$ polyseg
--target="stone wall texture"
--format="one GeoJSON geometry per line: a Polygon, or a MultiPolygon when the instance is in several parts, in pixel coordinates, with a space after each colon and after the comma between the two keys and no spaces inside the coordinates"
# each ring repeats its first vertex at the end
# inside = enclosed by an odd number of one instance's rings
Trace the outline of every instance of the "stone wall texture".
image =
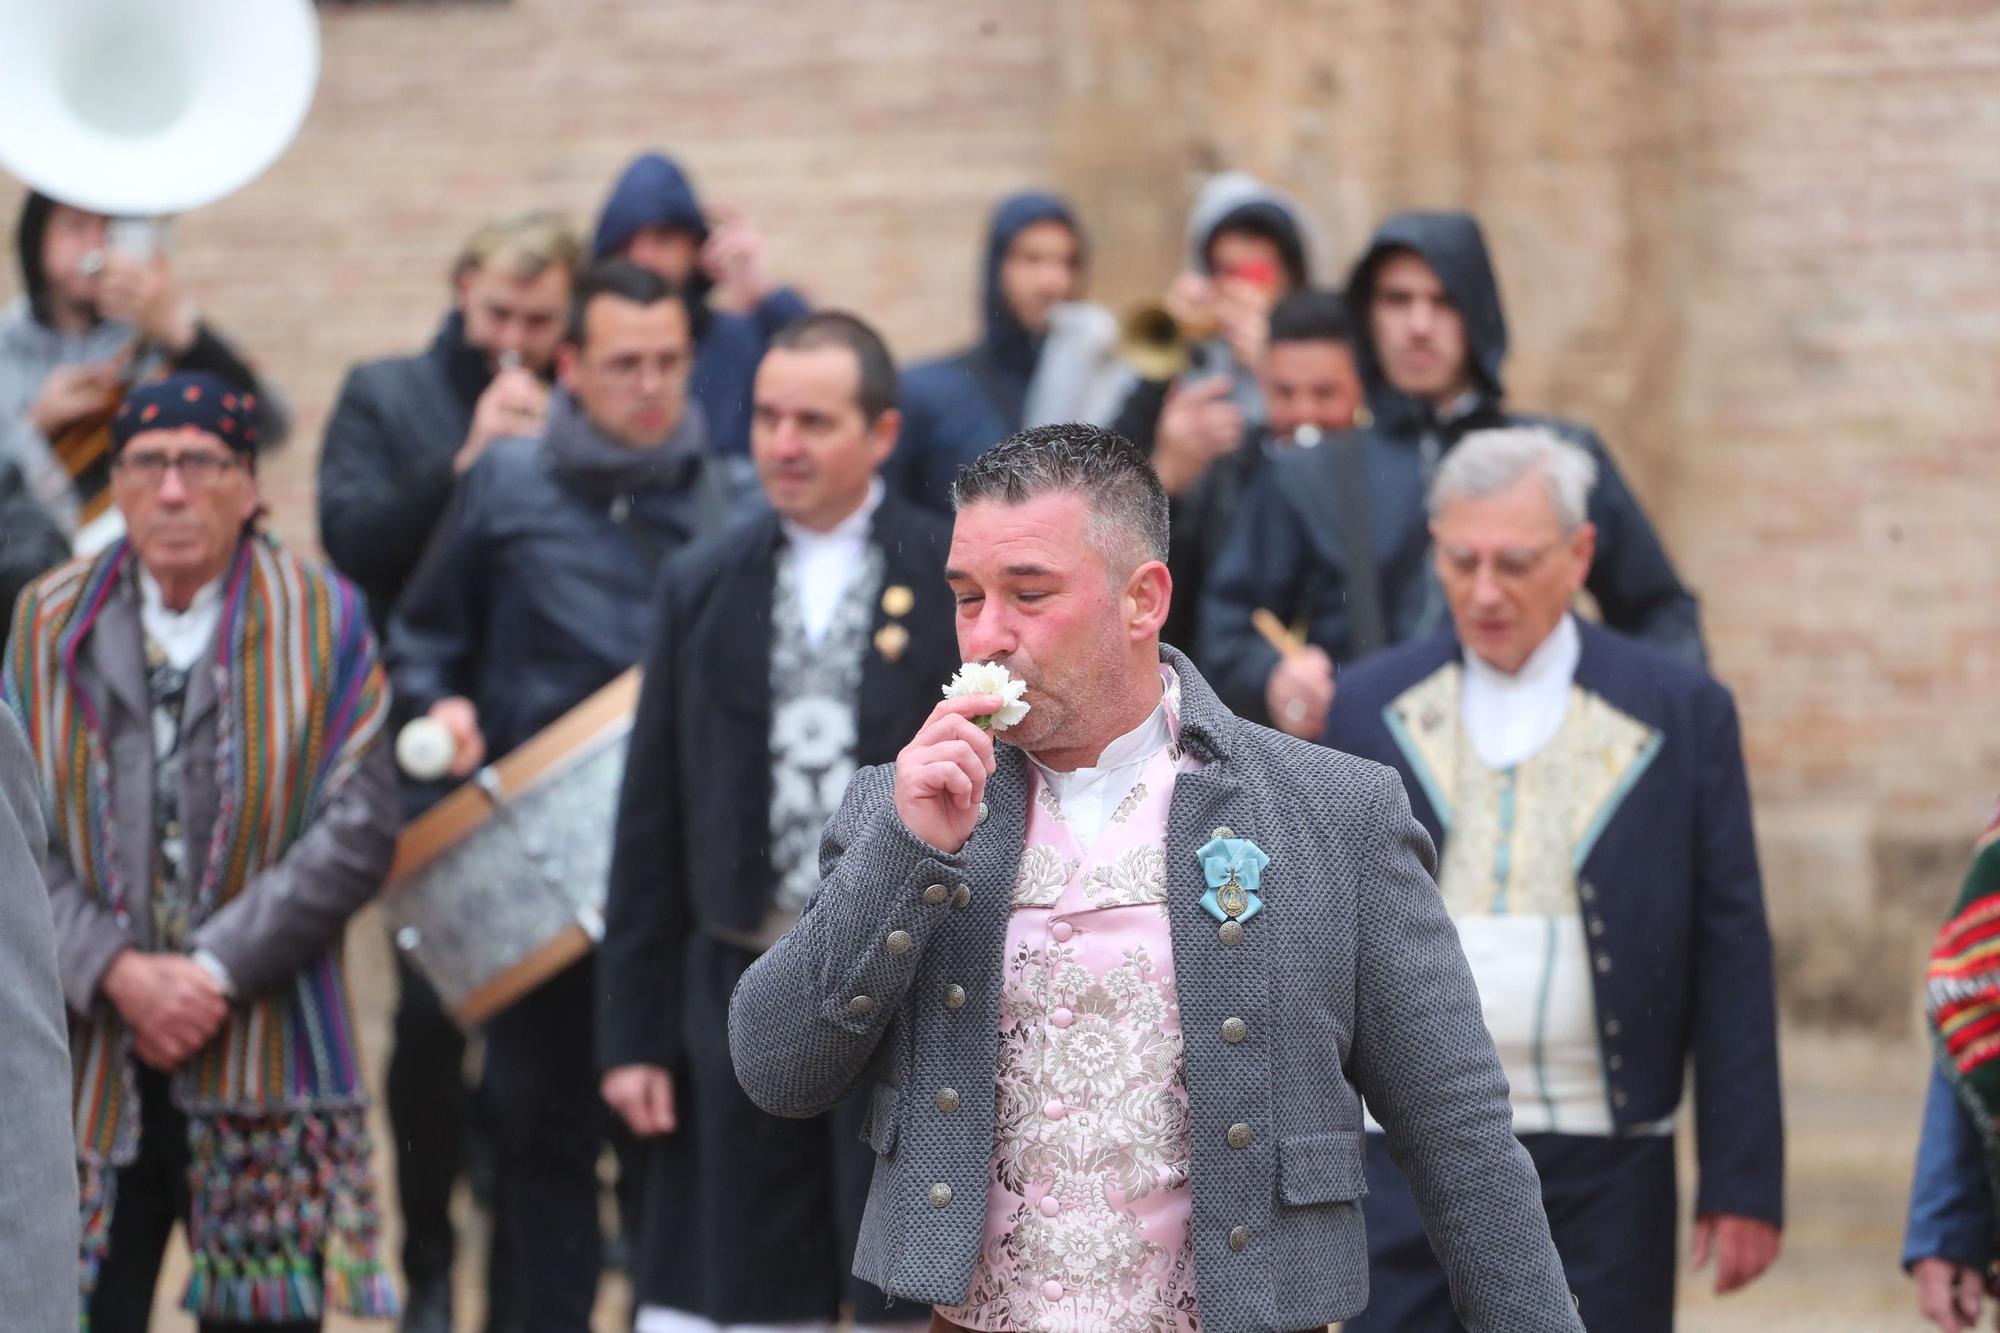
{"type": "Polygon", "coordinates": [[[176,255],[190,288],[295,400],[301,428],[266,474],[281,532],[313,542],[312,474],[319,430],[343,369],[355,359],[420,346],[443,308],[448,257],[471,226],[500,210],[552,205],[588,223],[614,173],[635,150],[663,145],[683,157],[705,193],[759,221],[778,272],[879,322],[903,356],[938,350],[970,332],[979,231],[995,196],[1031,184],[1067,190],[1093,231],[1096,295],[1119,305],[1160,290],[1181,253],[1185,205],[1211,169],[1240,166],[1285,185],[1315,214],[1321,276],[1338,277],[1381,213],[1406,206],[1470,207],[1487,223],[1514,329],[1509,388],[1516,404],[1590,420],[1609,441],[1702,597],[1717,670],[1739,697],[1789,1007],[1796,1016],[1907,1025],[1923,946],[2000,776],[2000,153],[2000,9],[1972,0],[1057,0],[513,0],[345,6],[324,13],[324,74],[310,122],[284,160],[248,189],[181,222],[176,255]]]}

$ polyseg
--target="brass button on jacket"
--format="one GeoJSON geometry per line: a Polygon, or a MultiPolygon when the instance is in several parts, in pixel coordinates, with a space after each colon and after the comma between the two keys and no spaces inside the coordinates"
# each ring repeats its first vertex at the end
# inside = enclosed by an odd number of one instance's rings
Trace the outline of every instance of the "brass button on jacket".
{"type": "Polygon", "coordinates": [[[1240,1252],[1246,1247],[1249,1239],[1249,1230],[1246,1226],[1238,1225],[1231,1230],[1228,1236],[1228,1244],[1230,1249],[1235,1252],[1240,1252]]]}
{"type": "Polygon", "coordinates": [[[944,904],[949,896],[949,892],[943,884],[932,884],[924,889],[921,896],[923,902],[928,905],[937,906],[944,904]]]}
{"type": "Polygon", "coordinates": [[[951,906],[957,910],[963,910],[970,904],[972,895],[968,886],[961,884],[956,889],[951,898],[951,906]]]}
{"type": "Polygon", "coordinates": [[[885,939],[885,946],[891,954],[899,955],[908,953],[914,945],[913,937],[906,931],[898,929],[889,933],[885,939]]]}
{"type": "Polygon", "coordinates": [[[966,993],[963,987],[957,984],[950,984],[945,987],[942,1002],[946,1008],[955,1010],[960,1008],[964,1005],[966,998],[966,993]]]}
{"type": "Polygon", "coordinates": [[[1246,1022],[1239,1017],[1230,1017],[1223,1022],[1221,1029],[1221,1035],[1226,1042],[1233,1044],[1242,1042],[1247,1035],[1248,1029],[1246,1022]]]}
{"type": "Polygon", "coordinates": [[[847,1006],[848,1012],[852,1015],[858,1017],[864,1017],[872,1013],[876,1007],[876,1002],[872,997],[865,995],[856,995],[850,999],[847,1006]]]}
{"type": "Polygon", "coordinates": [[[1246,1123],[1239,1122],[1229,1127],[1226,1134],[1226,1141],[1229,1147],[1236,1149],[1248,1148],[1252,1140],[1252,1132],[1250,1126],[1246,1123]]]}
{"type": "Polygon", "coordinates": [[[1234,946],[1241,943],[1244,936],[1244,927],[1239,921],[1229,920],[1222,923],[1218,932],[1220,942],[1226,946],[1234,946]]]}
{"type": "Polygon", "coordinates": [[[953,1196],[952,1190],[948,1183],[938,1182],[929,1187],[928,1199],[932,1207],[941,1209],[949,1205],[953,1196]]]}
{"type": "Polygon", "coordinates": [[[945,1087],[938,1091],[935,1098],[935,1103],[940,1111],[948,1114],[956,1111],[960,1104],[960,1096],[955,1089],[945,1087]]]}

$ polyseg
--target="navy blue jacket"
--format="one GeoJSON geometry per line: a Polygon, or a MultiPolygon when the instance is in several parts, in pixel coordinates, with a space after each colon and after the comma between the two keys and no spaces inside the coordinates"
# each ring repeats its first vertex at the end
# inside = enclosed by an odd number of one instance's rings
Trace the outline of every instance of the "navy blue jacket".
{"type": "Polygon", "coordinates": [[[1966,1108],[1941,1070],[1934,1065],[1930,1074],[1912,1188],[1902,1261],[1907,1268],[1923,1258],[1940,1258],[1983,1273],[1994,1256],[1994,1208],[1983,1144],[1966,1108]]]}
{"type": "Polygon", "coordinates": [[[730,520],[725,493],[711,462],[693,455],[648,490],[611,494],[563,468],[537,438],[496,440],[464,475],[427,551],[391,617],[386,658],[391,684],[410,715],[421,714],[440,699],[461,694],[474,700],[490,759],[503,756],[640,660],[652,630],[655,586],[666,555],[730,520]]]}
{"type": "MultiPolygon", "coordinates": [[[[809,311],[804,298],[788,287],[772,291],[749,313],[717,312],[708,307],[711,280],[698,264],[685,294],[697,347],[688,390],[704,409],[710,451],[732,455],[748,455],[753,377],[773,335],[809,311]]],[[[593,257],[600,260],[623,249],[642,227],[655,226],[688,231],[705,241],[710,228],[691,182],[676,162],[660,153],[647,153],[634,160],[618,180],[602,211],[593,239],[593,257]]]]}
{"type": "Polygon", "coordinates": [[[889,489],[940,512],[950,513],[949,487],[960,467],[1023,426],[1027,396],[1043,341],[1029,332],[1012,312],[1000,289],[1000,270],[1011,242],[1027,227],[1046,220],[1064,223],[1081,239],[1081,231],[1068,205],[1053,195],[1028,191],[1003,200],[992,217],[981,269],[982,336],[970,348],[910,366],[901,377],[900,401],[903,423],[897,448],[882,473],[889,489]]]}
{"type": "MultiPolygon", "coordinates": [[[[1696,1211],[1782,1220],[1783,1139],[1772,957],[1735,706],[1729,692],[1705,670],[1585,622],[1575,683],[1660,735],[1658,747],[1607,811],[1584,850],[1577,892],[1591,943],[1597,1028],[1613,1123],[1623,1131],[1673,1114],[1682,1098],[1684,1069],[1692,1058],[1699,1180],[1696,1211]]],[[[1414,813],[1441,848],[1450,828],[1413,756],[1397,739],[1386,713],[1396,698],[1460,657],[1456,632],[1449,631],[1384,652],[1341,672],[1325,739],[1332,747],[1390,765],[1401,773],[1414,813]]]]}
{"type": "MultiPolygon", "coordinates": [[[[1649,520],[1595,433],[1577,423],[1504,411],[1500,374],[1508,339],[1497,286],[1478,225],[1466,214],[1400,214],[1386,222],[1356,268],[1348,290],[1355,355],[1373,423],[1361,433],[1374,570],[1388,643],[1421,638],[1442,625],[1446,611],[1432,571],[1425,495],[1436,460],[1470,430],[1529,424],[1547,426],[1590,452],[1600,468],[1588,515],[1599,531],[1588,585],[1609,626],[1698,663],[1703,659],[1697,604],[1681,582],[1649,520]],[[1414,250],[1435,269],[1465,323],[1475,387],[1463,407],[1446,421],[1387,382],[1369,336],[1369,297],[1376,271],[1387,255],[1414,250]]],[[[1292,452],[1264,468],[1204,585],[1196,659],[1219,694],[1237,713],[1264,720],[1264,687],[1278,653],[1255,632],[1251,616],[1260,606],[1305,629],[1307,638],[1340,664],[1359,656],[1347,602],[1353,564],[1339,500],[1343,438],[1318,448],[1292,452]]]]}
{"type": "MultiPolygon", "coordinates": [[[[670,557],[661,579],[621,799],[601,958],[598,1048],[602,1068],[637,1063],[682,1068],[685,950],[690,935],[706,922],[741,933],[756,931],[771,901],[770,845],[771,611],[782,532],[777,515],[767,510],[743,519],[670,557]]],[[[884,587],[909,589],[911,606],[896,616],[878,598],[860,680],[856,765],[889,763],[925,720],[958,663],[954,600],[942,574],[951,529],[940,517],[887,494],[871,521],[871,539],[884,553],[884,587]],[[894,622],[908,635],[892,657],[881,652],[881,632],[894,622]]]]}

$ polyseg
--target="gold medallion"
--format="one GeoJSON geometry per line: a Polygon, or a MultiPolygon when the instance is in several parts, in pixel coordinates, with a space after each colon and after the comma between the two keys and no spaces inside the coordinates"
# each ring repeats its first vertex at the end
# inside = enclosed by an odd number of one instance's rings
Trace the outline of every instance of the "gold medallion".
{"type": "Polygon", "coordinates": [[[892,623],[882,627],[874,636],[874,646],[883,659],[892,663],[898,661],[908,646],[910,636],[908,630],[900,624],[892,623]]]}
{"type": "Polygon", "coordinates": [[[1247,909],[1249,904],[1247,891],[1240,884],[1233,870],[1226,881],[1217,888],[1217,903],[1226,917],[1233,919],[1242,915],[1247,909]]]}
{"type": "Polygon", "coordinates": [[[914,594],[908,586],[898,584],[887,587],[882,594],[881,605],[883,612],[892,617],[901,617],[906,615],[914,608],[914,594]]]}

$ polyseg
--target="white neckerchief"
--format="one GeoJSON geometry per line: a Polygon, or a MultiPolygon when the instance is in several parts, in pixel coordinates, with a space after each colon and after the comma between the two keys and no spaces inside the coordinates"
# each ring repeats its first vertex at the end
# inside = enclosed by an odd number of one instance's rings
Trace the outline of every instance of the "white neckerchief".
{"type": "Polygon", "coordinates": [[[872,518],[884,495],[884,483],[878,478],[872,480],[866,497],[857,510],[825,532],[813,532],[788,519],[780,519],[781,528],[791,550],[803,625],[809,642],[817,647],[825,638],[846,587],[860,565],[872,518]]]}
{"type": "Polygon", "coordinates": [[[170,664],[178,670],[187,670],[212,644],[221,613],[221,576],[201,587],[194,595],[185,611],[174,611],[166,606],[162,589],[156,580],[141,566],[138,578],[141,598],[140,617],[145,631],[166,655],[170,664]]]}
{"type": "Polygon", "coordinates": [[[1112,813],[1137,784],[1146,766],[1159,752],[1175,742],[1164,686],[1161,701],[1143,723],[1106,746],[1095,765],[1068,772],[1055,771],[1029,756],[1060,805],[1063,819],[1081,850],[1093,844],[1112,813]]]}
{"type": "Polygon", "coordinates": [[[1498,670],[1469,650],[1463,652],[1465,673],[1461,693],[1461,717],[1480,760],[1493,769],[1509,769],[1539,751],[1558,731],[1567,713],[1571,688],[1581,653],[1581,639],[1572,615],[1567,615],[1512,676],[1498,670]]]}

